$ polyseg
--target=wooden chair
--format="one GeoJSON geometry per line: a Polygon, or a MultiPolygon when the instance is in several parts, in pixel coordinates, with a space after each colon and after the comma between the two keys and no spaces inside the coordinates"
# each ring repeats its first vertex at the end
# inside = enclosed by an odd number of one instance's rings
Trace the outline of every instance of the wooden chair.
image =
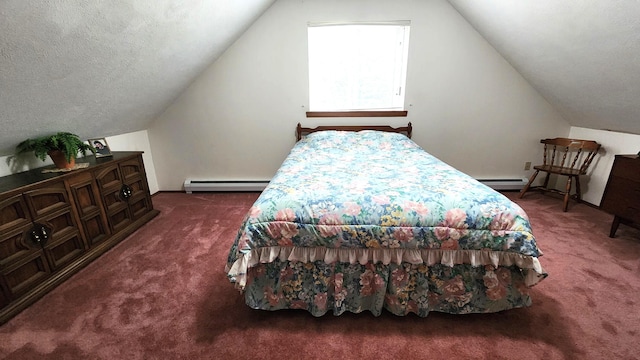
{"type": "Polygon", "coordinates": [[[573,196],[579,203],[581,200],[580,175],[585,175],[589,166],[601,147],[597,142],[589,140],[583,140],[564,138],[554,138],[552,139],[542,139],[540,142],[544,145],[543,164],[534,166],[535,172],[530,178],[528,183],[520,192],[519,198],[523,198],[526,192],[531,189],[537,189],[562,194],[564,195],[564,200],[563,211],[567,212],[568,206],[569,198],[573,196]],[[564,191],[548,188],[549,180],[551,174],[563,175],[568,177],[565,189],[564,191]],[[547,172],[543,186],[530,187],[540,171],[547,172]],[[572,183],[573,178],[575,178],[576,195],[570,195],[572,183]]]}

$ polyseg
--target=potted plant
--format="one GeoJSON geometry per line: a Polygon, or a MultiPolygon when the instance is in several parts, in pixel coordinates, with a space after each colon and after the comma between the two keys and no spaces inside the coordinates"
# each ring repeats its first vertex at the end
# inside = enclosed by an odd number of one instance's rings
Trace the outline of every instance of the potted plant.
{"type": "Polygon", "coordinates": [[[72,168],[75,166],[75,159],[79,151],[85,156],[88,150],[95,154],[96,150],[92,146],[81,141],[77,135],[66,132],[59,132],[55,134],[26,140],[17,145],[16,150],[17,154],[33,151],[35,156],[44,161],[45,161],[48,154],[59,169],[72,168]]]}

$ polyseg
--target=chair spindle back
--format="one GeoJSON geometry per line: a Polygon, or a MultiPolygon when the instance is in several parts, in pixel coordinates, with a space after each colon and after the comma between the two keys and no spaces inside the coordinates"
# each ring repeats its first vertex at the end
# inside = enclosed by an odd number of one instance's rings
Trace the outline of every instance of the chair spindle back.
{"type": "Polygon", "coordinates": [[[597,142],[589,140],[583,140],[564,138],[553,138],[551,139],[542,139],[540,142],[544,144],[544,148],[543,161],[544,165],[548,165],[561,168],[579,169],[579,173],[584,175],[601,146],[597,142]],[[561,151],[562,157],[556,165],[556,158],[561,151]],[[568,157],[572,164],[565,166],[568,157]],[[580,164],[580,168],[576,168],[576,164],[580,164]],[[582,161],[579,162],[582,154],[582,161]],[[548,157],[551,157],[548,163],[548,157]]]}

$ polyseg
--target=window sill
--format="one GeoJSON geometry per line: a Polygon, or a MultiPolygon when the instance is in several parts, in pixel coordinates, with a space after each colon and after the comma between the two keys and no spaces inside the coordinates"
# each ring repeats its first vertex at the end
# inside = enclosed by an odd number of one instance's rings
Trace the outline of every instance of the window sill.
{"type": "Polygon", "coordinates": [[[306,118],[315,117],[406,117],[409,111],[403,110],[397,110],[392,111],[310,111],[306,112],[306,118]]]}

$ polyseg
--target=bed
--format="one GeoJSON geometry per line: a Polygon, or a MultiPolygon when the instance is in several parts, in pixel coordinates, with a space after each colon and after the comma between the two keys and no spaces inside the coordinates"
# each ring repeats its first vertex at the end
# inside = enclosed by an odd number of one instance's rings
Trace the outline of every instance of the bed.
{"type": "Polygon", "coordinates": [[[303,309],[315,316],[367,311],[378,317],[384,309],[400,317],[412,313],[425,317],[432,311],[454,314],[497,312],[532,305],[529,289],[547,276],[538,259],[542,254],[535,241],[527,215],[519,206],[501,194],[432,156],[411,140],[412,126],[396,128],[383,126],[302,128],[298,123],[297,142],[269,184],[249,210],[230,249],[226,269],[228,278],[243,294],[248,307],[261,310],[303,309]]]}

